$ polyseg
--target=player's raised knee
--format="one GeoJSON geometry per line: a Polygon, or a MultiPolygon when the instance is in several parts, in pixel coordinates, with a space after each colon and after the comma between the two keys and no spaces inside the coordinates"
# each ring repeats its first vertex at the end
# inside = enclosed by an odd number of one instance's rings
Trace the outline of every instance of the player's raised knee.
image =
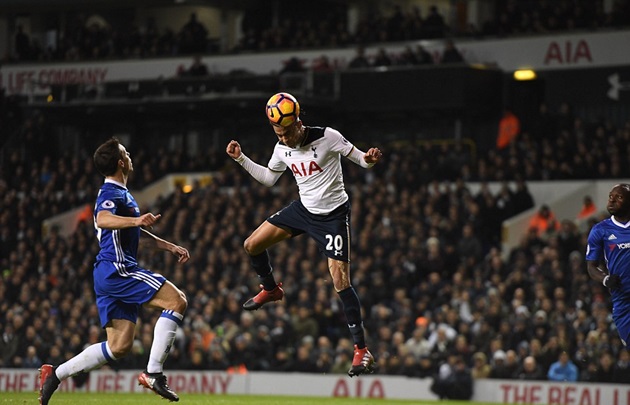
{"type": "Polygon", "coordinates": [[[123,339],[112,342],[107,342],[110,348],[114,357],[118,359],[125,357],[131,350],[133,343],[133,339],[121,340],[123,339]]]}
{"type": "Polygon", "coordinates": [[[188,304],[188,302],[185,294],[181,291],[179,291],[178,298],[176,304],[176,311],[181,314],[184,314],[187,308],[188,304]]]}
{"type": "Polygon", "coordinates": [[[244,241],[243,246],[244,249],[249,256],[252,256],[261,253],[256,251],[256,246],[251,237],[249,237],[244,241]]]}

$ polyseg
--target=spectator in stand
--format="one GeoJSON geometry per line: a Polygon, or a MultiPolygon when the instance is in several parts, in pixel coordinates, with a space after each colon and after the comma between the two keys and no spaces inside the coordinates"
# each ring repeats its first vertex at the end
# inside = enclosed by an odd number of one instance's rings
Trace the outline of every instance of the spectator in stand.
{"type": "Polygon", "coordinates": [[[468,400],[472,397],[473,391],[473,380],[470,371],[461,357],[451,355],[446,363],[442,364],[430,388],[433,393],[437,395],[440,399],[445,399],[468,400]]]}
{"type": "Polygon", "coordinates": [[[316,362],[311,356],[311,349],[309,345],[302,344],[297,347],[296,351],[295,360],[293,371],[313,373],[319,373],[326,372],[329,370],[320,370],[316,362]]]}
{"type": "Polygon", "coordinates": [[[315,72],[330,72],[334,70],[334,68],[332,64],[331,64],[328,56],[324,54],[323,54],[318,57],[319,58],[314,58],[314,59],[311,66],[311,70],[315,72]]]}
{"type": "Polygon", "coordinates": [[[529,223],[529,229],[535,230],[538,237],[547,237],[551,233],[556,231],[560,229],[560,223],[556,219],[554,213],[550,209],[548,205],[543,204],[535,215],[531,219],[529,223]]]}
{"type": "Polygon", "coordinates": [[[303,64],[305,62],[298,57],[294,56],[283,62],[285,66],[280,70],[279,74],[290,73],[297,73],[307,71],[303,64]]]}
{"type": "Polygon", "coordinates": [[[609,382],[614,381],[615,375],[615,365],[613,357],[611,353],[606,350],[600,357],[597,361],[597,370],[591,381],[596,382],[609,382]]]}
{"type": "Polygon", "coordinates": [[[352,361],[351,350],[337,350],[330,372],[334,374],[346,374],[348,369],[352,367],[352,361]]]}
{"type": "Polygon", "coordinates": [[[430,354],[431,347],[427,338],[426,340],[426,327],[422,325],[418,325],[413,331],[411,337],[404,344],[417,359],[430,354]]]}
{"type": "MultiPolygon", "coordinates": [[[[19,340],[12,323],[7,322],[3,329],[1,338],[0,343],[0,364],[4,367],[14,367],[14,356],[18,349],[19,340]]],[[[5,295],[5,299],[7,298],[5,295]]]]}
{"type": "Polygon", "coordinates": [[[26,354],[22,363],[22,368],[27,368],[34,369],[40,366],[42,362],[38,355],[36,346],[28,346],[27,349],[26,354]]]}
{"type": "Polygon", "coordinates": [[[505,369],[505,373],[508,377],[506,378],[514,378],[516,373],[519,368],[519,359],[516,352],[513,350],[507,350],[506,353],[505,366],[504,364],[505,369]]]}
{"type": "Polygon", "coordinates": [[[441,64],[450,64],[461,63],[465,62],[463,57],[451,39],[446,40],[444,48],[441,59],[441,64]]]}
{"type": "Polygon", "coordinates": [[[426,50],[422,44],[417,44],[416,47],[415,54],[415,58],[416,64],[421,65],[432,65],[434,62],[433,56],[426,50]]]}
{"type": "Polygon", "coordinates": [[[15,41],[15,55],[17,60],[24,61],[31,60],[32,56],[31,51],[31,42],[30,38],[24,31],[23,27],[20,23],[16,28],[15,41]]]}
{"type": "Polygon", "coordinates": [[[534,200],[528,188],[526,183],[520,175],[516,180],[514,195],[513,194],[514,204],[513,208],[516,215],[527,210],[535,206],[534,200]]]}
{"type": "Polygon", "coordinates": [[[416,376],[419,378],[429,378],[433,377],[436,371],[432,360],[429,355],[423,355],[418,359],[416,376]]]}
{"type": "Polygon", "coordinates": [[[583,200],[583,204],[581,209],[577,216],[577,219],[584,219],[588,218],[593,215],[597,212],[597,208],[592,199],[590,195],[585,195],[583,200]]]}
{"type": "Polygon", "coordinates": [[[492,370],[491,366],[487,362],[487,356],[482,352],[476,352],[473,356],[473,365],[471,369],[471,374],[473,379],[482,379],[489,378],[492,370]]]}
{"type": "Polygon", "coordinates": [[[528,356],[523,359],[521,367],[517,371],[514,377],[520,380],[545,380],[546,378],[545,374],[537,363],[536,358],[532,356],[528,356]]]}
{"type": "Polygon", "coordinates": [[[439,12],[436,6],[432,5],[429,10],[429,12],[423,24],[423,29],[425,38],[440,38],[444,37],[447,27],[443,17],[439,12]]]}
{"type": "Polygon", "coordinates": [[[552,381],[567,382],[574,382],[578,380],[578,370],[575,364],[571,360],[568,353],[566,351],[562,351],[559,356],[557,361],[552,364],[551,365],[547,374],[548,379],[552,381]]]}
{"type": "Polygon", "coordinates": [[[581,368],[579,371],[579,381],[588,382],[596,382],[598,367],[597,361],[594,359],[584,359],[581,364],[581,368]]]}
{"type": "Polygon", "coordinates": [[[417,65],[418,63],[416,56],[411,47],[411,46],[407,45],[409,46],[405,46],[404,50],[398,56],[396,62],[397,65],[417,65]]]}
{"type": "Polygon", "coordinates": [[[493,361],[491,365],[491,370],[490,374],[487,378],[496,379],[508,379],[512,378],[512,374],[510,370],[506,365],[506,361],[507,357],[505,351],[501,350],[498,350],[493,353],[493,361]]]}
{"type": "Polygon", "coordinates": [[[630,379],[630,351],[626,350],[619,351],[617,362],[614,364],[614,369],[612,382],[621,383],[627,383],[630,379]]]}
{"type": "Polygon", "coordinates": [[[352,69],[361,68],[366,68],[372,66],[365,54],[365,49],[362,45],[356,48],[356,54],[353,58],[348,65],[348,68],[352,69]]]}
{"type": "Polygon", "coordinates": [[[204,25],[197,20],[197,15],[194,11],[190,16],[188,20],[179,33],[179,54],[204,53],[207,51],[207,41],[208,31],[204,25]]]}
{"type": "Polygon", "coordinates": [[[391,66],[393,63],[385,48],[381,47],[382,48],[379,48],[375,57],[373,61],[372,66],[377,67],[384,67],[391,66]]]}
{"type": "Polygon", "coordinates": [[[193,58],[193,62],[186,72],[186,75],[192,77],[205,77],[209,75],[209,71],[207,66],[202,60],[201,55],[195,55],[193,58]]]}
{"type": "Polygon", "coordinates": [[[479,238],[475,235],[473,226],[470,222],[463,225],[461,237],[457,243],[457,253],[461,260],[468,266],[473,267],[481,262],[483,253],[482,244],[479,238]]]}
{"type": "Polygon", "coordinates": [[[514,113],[509,110],[505,110],[502,118],[499,123],[499,127],[497,140],[496,145],[497,150],[502,150],[508,147],[511,143],[515,141],[517,137],[520,132],[520,120],[514,113]]]}

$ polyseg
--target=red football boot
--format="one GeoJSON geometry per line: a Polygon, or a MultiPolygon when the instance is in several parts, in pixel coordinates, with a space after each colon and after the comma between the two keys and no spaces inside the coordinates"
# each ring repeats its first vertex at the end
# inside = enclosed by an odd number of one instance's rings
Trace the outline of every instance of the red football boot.
{"type": "Polygon", "coordinates": [[[243,309],[250,311],[257,310],[265,304],[269,302],[277,301],[282,300],[284,295],[284,290],[281,288],[282,284],[280,281],[274,289],[270,291],[264,290],[263,286],[260,284],[261,291],[254,297],[247,300],[243,305],[243,309]]]}
{"type": "Polygon", "coordinates": [[[366,373],[373,373],[375,370],[375,361],[373,356],[366,347],[360,349],[354,344],[354,353],[352,365],[351,369],[348,371],[348,375],[351,377],[360,375],[366,373]]]}

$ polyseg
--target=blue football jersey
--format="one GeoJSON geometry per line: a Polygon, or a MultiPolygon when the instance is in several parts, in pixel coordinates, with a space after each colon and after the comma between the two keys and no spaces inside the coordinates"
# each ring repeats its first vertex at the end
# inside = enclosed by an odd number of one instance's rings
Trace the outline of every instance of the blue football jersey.
{"type": "Polygon", "coordinates": [[[140,227],[135,227],[112,230],[106,229],[102,229],[97,226],[96,217],[99,212],[105,210],[119,216],[132,217],[140,217],[140,211],[137,203],[126,187],[122,184],[107,179],[100,189],[96,201],[94,212],[94,224],[97,238],[99,242],[100,250],[95,261],[108,261],[122,264],[126,267],[136,265],[137,263],[137,254],[140,235],[140,227]]]}
{"type": "Polygon", "coordinates": [[[613,318],[625,345],[630,336],[630,223],[623,224],[611,217],[600,222],[593,227],[589,234],[586,255],[586,261],[605,261],[610,274],[615,274],[619,276],[622,283],[620,288],[611,290],[613,309],[613,318]]]}

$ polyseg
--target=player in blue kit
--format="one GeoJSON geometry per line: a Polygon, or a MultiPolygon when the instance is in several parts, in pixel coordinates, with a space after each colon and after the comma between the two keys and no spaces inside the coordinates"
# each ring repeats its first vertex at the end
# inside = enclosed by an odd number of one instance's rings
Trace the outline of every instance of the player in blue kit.
{"type": "Polygon", "coordinates": [[[355,147],[336,130],[328,127],[305,126],[299,118],[299,103],[289,93],[280,93],[272,96],[267,106],[267,116],[278,140],[267,166],[262,166],[252,161],[242,152],[240,144],[234,140],[230,141],[226,149],[227,154],[243,167],[249,174],[262,184],[271,188],[287,168],[291,170],[297,183],[300,198],[268,218],[244,241],[244,247],[261,282],[261,291],[254,297],[245,302],[243,306],[245,310],[256,310],[266,303],[281,300],[285,294],[280,284],[275,281],[267,249],[279,242],[305,233],[315,240],[319,248],[328,258],[328,265],[334,288],[343,303],[343,308],[354,343],[354,354],[352,366],[348,373],[351,377],[374,371],[374,358],[366,346],[359,298],[350,281],[350,209],[349,198],[345,190],[341,164],[341,156],[365,168],[371,167],[383,156],[378,148],[371,148],[365,153],[355,147]],[[291,108],[279,107],[274,103],[278,100],[289,103],[291,108]],[[292,113],[279,120],[283,125],[278,124],[278,110],[281,114],[287,111],[292,113]]]}
{"type": "Polygon", "coordinates": [[[134,340],[135,326],[140,306],[163,309],[155,325],[153,342],[147,367],[138,377],[138,383],[171,401],[179,401],[178,395],[170,389],[163,371],[163,366],[175,338],[176,330],[182,322],[187,306],[185,294],[161,275],[140,267],[137,262],[137,252],[141,234],[146,235],[156,249],[172,252],[182,264],[190,258],[187,249],[162,239],[141,228],[152,226],[161,216],[150,213],[141,214],[137,203],[126,187],[128,177],[133,170],[132,161],[124,146],[114,137],[98,147],[94,154],[94,166],[106,178],[97,196],[94,212],[94,224],[100,250],[96,258],[93,272],[96,300],[102,327],[106,330],[107,340],[90,346],[71,359],[57,366],[45,364],[40,368],[40,405],[46,405],[62,380],[82,372],[87,372],[126,355],[130,350],[134,340]]]}
{"type": "Polygon", "coordinates": [[[612,316],[623,344],[627,347],[630,337],[630,184],[617,184],[610,190],[607,207],[611,217],[604,220],[593,226],[589,234],[586,255],[588,273],[593,280],[601,283],[611,291],[613,307],[612,316]]]}

